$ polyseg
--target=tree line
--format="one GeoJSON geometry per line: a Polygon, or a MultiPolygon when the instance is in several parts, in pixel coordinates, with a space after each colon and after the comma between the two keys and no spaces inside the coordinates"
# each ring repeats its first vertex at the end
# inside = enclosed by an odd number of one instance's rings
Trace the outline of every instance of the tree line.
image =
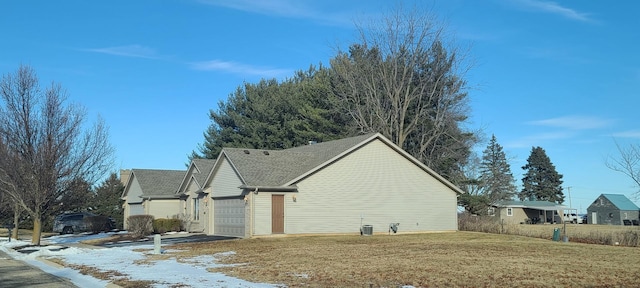
{"type": "Polygon", "coordinates": [[[480,163],[471,150],[481,139],[480,131],[468,130],[466,120],[471,116],[465,74],[468,69],[463,54],[455,44],[447,41],[446,32],[430,15],[421,11],[404,12],[396,10],[379,22],[358,25],[359,38],[344,51],[339,49],[336,55],[330,59],[330,66],[312,66],[283,81],[262,80],[258,83],[244,83],[224,101],[220,101],[217,109],[210,110],[211,123],[204,135],[204,142],[190,157],[216,159],[223,147],[267,149],[283,149],[304,145],[310,141],[327,141],[372,132],[379,132],[417,159],[467,192],[460,196],[459,204],[472,213],[483,213],[491,204],[516,197],[562,203],[561,175],[556,173],[550,161],[544,162],[544,149],[537,147],[533,152],[524,190],[516,194],[516,186],[502,148],[493,137],[480,163]],[[480,175],[469,174],[473,167],[479,168],[480,175]]]}
{"type": "Polygon", "coordinates": [[[359,38],[344,51],[339,49],[336,55],[330,59],[330,66],[312,66],[283,81],[263,80],[256,84],[245,83],[210,111],[211,124],[204,136],[205,142],[190,157],[215,159],[223,147],[240,147],[270,149],[280,149],[298,146],[313,141],[326,141],[366,133],[379,132],[419,160],[453,182],[458,184],[463,178],[462,168],[479,137],[465,125],[470,112],[465,74],[467,70],[463,55],[455,45],[449,41],[443,28],[425,11],[410,11],[394,10],[380,22],[358,25],[359,38]]]}

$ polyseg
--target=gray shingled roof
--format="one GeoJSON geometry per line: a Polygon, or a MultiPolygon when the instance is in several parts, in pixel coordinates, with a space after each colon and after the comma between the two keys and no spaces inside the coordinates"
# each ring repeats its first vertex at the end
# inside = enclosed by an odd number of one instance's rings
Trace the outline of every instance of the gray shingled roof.
{"type": "Polygon", "coordinates": [[[614,205],[620,210],[631,210],[636,211],[640,208],[636,205],[629,199],[624,195],[620,194],[602,194],[602,196],[606,198],[614,205]]]}
{"type": "Polygon", "coordinates": [[[200,172],[201,173],[194,173],[193,175],[198,183],[200,184],[198,185],[205,185],[205,182],[208,175],[210,173],[214,166],[216,161],[212,159],[193,159],[192,162],[197,168],[200,172]]]}
{"type": "Polygon", "coordinates": [[[174,170],[164,170],[142,169],[133,169],[132,173],[137,180],[142,190],[142,197],[163,197],[174,196],[176,191],[181,183],[186,171],[174,170]]]}
{"type": "Polygon", "coordinates": [[[541,210],[559,210],[566,209],[569,208],[563,205],[548,201],[500,201],[494,206],[501,207],[512,207],[531,208],[541,210]]]}
{"type": "Polygon", "coordinates": [[[244,180],[247,186],[281,186],[294,179],[306,173],[376,134],[367,134],[354,137],[303,146],[282,150],[247,149],[237,148],[224,148],[222,151],[236,168],[238,172],[244,180]]]}

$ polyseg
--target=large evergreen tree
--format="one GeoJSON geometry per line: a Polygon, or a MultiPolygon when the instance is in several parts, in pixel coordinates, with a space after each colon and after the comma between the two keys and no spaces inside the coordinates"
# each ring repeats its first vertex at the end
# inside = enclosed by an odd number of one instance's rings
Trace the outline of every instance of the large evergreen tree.
{"type": "Polygon", "coordinates": [[[501,200],[511,200],[516,193],[515,180],[511,171],[510,165],[507,161],[505,151],[504,153],[503,148],[497,141],[496,135],[492,135],[492,138],[483,153],[480,170],[481,170],[480,181],[483,188],[483,192],[488,198],[490,203],[494,203],[501,200]]]}
{"type": "Polygon", "coordinates": [[[523,184],[523,188],[519,195],[520,200],[544,200],[560,204],[564,202],[564,198],[562,184],[562,175],[558,173],[543,148],[539,147],[533,147],[530,155],[527,160],[527,164],[521,168],[527,171],[522,180],[523,184]]]}
{"type": "Polygon", "coordinates": [[[224,102],[219,102],[219,109],[210,113],[212,124],[205,133],[205,143],[191,157],[216,158],[223,147],[239,147],[273,149],[289,148],[306,144],[309,140],[326,141],[355,135],[360,133],[379,132],[416,158],[455,184],[464,184],[463,168],[477,139],[476,135],[464,125],[469,115],[467,84],[464,76],[468,68],[455,44],[429,11],[407,10],[398,9],[370,26],[359,25],[360,36],[345,52],[339,47],[337,55],[330,60],[331,67],[299,72],[291,79],[281,82],[274,80],[264,80],[257,84],[244,84],[224,102]]]}
{"type": "Polygon", "coordinates": [[[205,133],[205,143],[200,148],[198,153],[194,153],[191,157],[215,159],[224,147],[256,148],[263,149],[281,149],[299,146],[312,141],[325,141],[332,140],[349,135],[349,128],[345,123],[346,117],[335,110],[335,103],[331,89],[328,70],[322,66],[318,68],[312,67],[305,72],[299,71],[293,78],[280,82],[274,80],[263,80],[256,84],[246,83],[240,87],[224,102],[220,102],[218,111],[210,110],[210,117],[213,122],[205,133]]]}
{"type": "Polygon", "coordinates": [[[111,173],[109,177],[102,182],[95,190],[91,205],[92,212],[101,215],[112,217],[115,221],[118,229],[123,229],[124,213],[121,197],[124,187],[116,173],[111,173]]]}
{"type": "Polygon", "coordinates": [[[463,167],[465,179],[458,184],[458,185],[465,193],[458,197],[458,205],[465,208],[465,211],[471,214],[478,215],[482,215],[486,214],[491,203],[488,197],[482,192],[484,192],[480,178],[480,172],[481,160],[475,153],[472,154],[467,162],[463,167]]]}

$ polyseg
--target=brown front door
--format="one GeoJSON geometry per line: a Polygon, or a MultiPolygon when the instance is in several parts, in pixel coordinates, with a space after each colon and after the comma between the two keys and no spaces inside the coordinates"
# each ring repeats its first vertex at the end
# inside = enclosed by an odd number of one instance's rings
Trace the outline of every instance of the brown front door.
{"type": "Polygon", "coordinates": [[[272,195],[272,234],[284,234],[284,195],[272,195]]]}

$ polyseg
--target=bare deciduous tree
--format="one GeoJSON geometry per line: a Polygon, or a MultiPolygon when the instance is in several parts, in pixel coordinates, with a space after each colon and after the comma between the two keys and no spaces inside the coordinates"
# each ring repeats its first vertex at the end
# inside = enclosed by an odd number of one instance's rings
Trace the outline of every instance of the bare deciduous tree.
{"type": "Polygon", "coordinates": [[[66,105],[67,96],[61,86],[54,83],[44,90],[40,89],[37,76],[34,70],[28,66],[21,66],[15,73],[4,75],[0,83],[0,96],[2,100],[0,107],[0,190],[33,219],[33,232],[32,243],[39,246],[42,230],[42,220],[53,210],[51,206],[66,193],[68,193],[77,179],[83,179],[89,183],[94,183],[106,174],[111,167],[113,148],[109,143],[107,128],[101,118],[92,126],[85,126],[86,111],[78,105],[66,105]]]}
{"type": "Polygon", "coordinates": [[[640,197],[640,144],[630,144],[624,147],[617,142],[615,142],[619,154],[617,157],[609,156],[604,164],[610,169],[622,173],[630,178],[634,183],[637,189],[633,196],[636,198],[640,197]]]}
{"type": "MultiPolygon", "coordinates": [[[[466,86],[463,76],[467,69],[457,48],[447,44],[445,32],[432,17],[433,13],[417,10],[406,12],[400,8],[380,21],[367,26],[359,26],[360,43],[351,45],[348,52],[339,51],[338,55],[330,61],[335,74],[334,89],[347,113],[352,117],[358,129],[364,132],[380,132],[411,154],[438,172],[452,178],[452,167],[465,162],[475,141],[474,135],[463,130],[460,124],[467,119],[468,109],[466,86]]],[[[457,166],[458,174],[461,168],[457,166]]]]}

